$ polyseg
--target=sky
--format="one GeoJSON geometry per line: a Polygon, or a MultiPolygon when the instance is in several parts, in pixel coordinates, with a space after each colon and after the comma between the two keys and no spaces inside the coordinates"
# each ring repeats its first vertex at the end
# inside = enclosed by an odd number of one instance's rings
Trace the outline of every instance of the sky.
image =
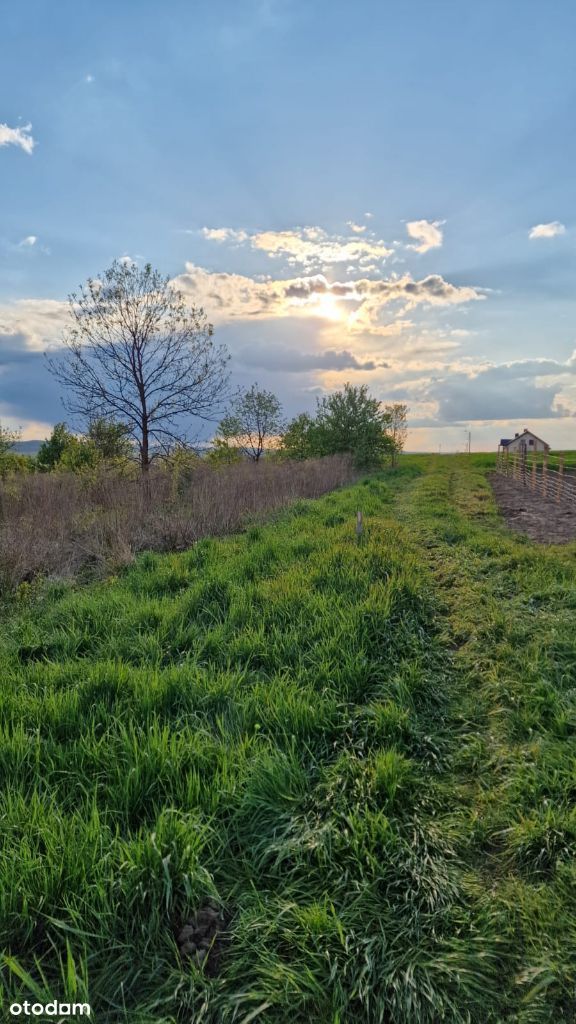
{"type": "Polygon", "coordinates": [[[413,0],[409,5],[380,0],[177,0],[128,2],[24,0],[2,5],[0,43],[0,421],[29,439],[44,437],[64,415],[58,386],[46,369],[44,353],[59,348],[68,320],[67,295],[119,258],[151,263],[172,279],[191,304],[202,306],[230,353],[233,381],[242,386],[256,382],[279,395],[287,416],[314,409],[318,397],[349,383],[366,385],[382,401],[409,405],[408,450],[463,450],[469,430],[475,450],[492,450],[500,439],[528,426],[555,448],[576,448],[576,136],[574,132],[576,7],[572,0],[482,0],[413,0]]]}

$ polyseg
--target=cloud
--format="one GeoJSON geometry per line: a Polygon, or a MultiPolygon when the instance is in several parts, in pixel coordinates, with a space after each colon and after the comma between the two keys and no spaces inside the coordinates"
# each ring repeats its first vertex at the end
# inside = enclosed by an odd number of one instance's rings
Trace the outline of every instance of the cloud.
{"type": "Polygon", "coordinates": [[[236,358],[244,365],[291,373],[300,373],[316,370],[325,370],[340,371],[349,369],[354,370],[372,371],[381,368],[386,368],[390,365],[385,362],[378,362],[372,359],[359,360],[353,353],[347,350],[338,351],[332,349],[314,352],[295,351],[285,346],[261,346],[241,349],[236,354],[236,358]]]}
{"type": "Polygon", "coordinates": [[[89,73],[84,76],[84,82],[87,84],[92,84],[95,80],[94,76],[89,73]]]}
{"type": "Polygon", "coordinates": [[[220,272],[214,273],[188,262],[185,266],[185,272],[173,279],[173,286],[184,293],[194,304],[203,307],[211,321],[221,323],[239,318],[248,319],[259,317],[281,315],[281,293],[274,282],[262,282],[250,277],[231,273],[220,272]]]}
{"type": "MultiPolygon", "coordinates": [[[[371,278],[362,275],[350,280],[330,279],[329,275],[319,273],[277,278],[213,272],[188,262],[183,273],[172,280],[172,285],[182,291],[187,301],[205,309],[209,319],[217,325],[218,337],[230,347],[236,378],[250,380],[256,366],[260,377],[273,390],[291,395],[290,401],[297,411],[303,384],[337,387],[342,373],[370,374],[375,387],[383,380],[399,385],[415,373],[427,377],[418,387],[431,386],[431,373],[450,374],[461,372],[461,366],[445,366],[458,339],[433,334],[419,328],[420,337],[412,333],[413,324],[406,316],[406,309],[457,305],[484,298],[482,291],[471,286],[457,286],[435,274],[415,280],[410,274],[371,278]]],[[[57,393],[51,385],[43,397],[41,379],[49,383],[41,353],[47,349],[57,350],[69,325],[69,305],[65,300],[29,299],[0,304],[0,370],[5,396],[5,414],[49,421],[62,417],[57,404],[57,393]],[[26,380],[29,376],[34,385],[28,393],[26,380]]],[[[568,371],[564,365],[548,360],[536,365],[533,375],[568,371]]],[[[433,410],[437,403],[428,399],[433,410]]]]}
{"type": "Polygon", "coordinates": [[[302,265],[308,267],[339,263],[356,263],[360,265],[373,260],[385,260],[393,251],[381,240],[362,239],[331,235],[316,226],[290,231],[276,232],[270,231],[257,234],[251,237],[252,247],[265,251],[270,257],[279,256],[286,257],[289,263],[302,265]]]}
{"type": "Polygon", "coordinates": [[[325,276],[321,274],[304,278],[300,278],[287,282],[278,282],[284,286],[284,294],[286,298],[303,299],[320,294],[330,294],[342,298],[357,298],[356,282],[329,283],[325,276]]]}
{"type": "Polygon", "coordinates": [[[441,227],[446,221],[438,221],[430,222],[426,220],[411,221],[406,224],[407,231],[410,237],[415,239],[419,244],[411,244],[406,247],[422,255],[431,249],[441,247],[443,240],[443,234],[441,227]]]}
{"type": "Polygon", "coordinates": [[[2,384],[0,400],[0,418],[11,422],[16,426],[39,421],[49,423],[62,418],[59,396],[60,390],[59,386],[47,371],[44,359],[41,352],[30,345],[28,336],[21,331],[6,332],[0,322],[0,377],[2,384]]]}
{"type": "Polygon", "coordinates": [[[296,278],[259,280],[238,274],[214,273],[187,262],[185,272],[173,280],[174,286],[185,293],[193,303],[204,308],[210,320],[220,322],[242,319],[325,315],[326,319],[339,321],[342,329],[351,333],[366,332],[385,335],[399,332],[398,318],[417,306],[449,306],[483,299],[486,295],[476,287],[453,285],[439,275],[431,275],[415,281],[410,274],[377,279],[362,278],[341,282],[330,282],[324,274],[309,275],[296,278]],[[386,307],[398,305],[389,318],[386,323],[384,316],[386,307]]]}
{"type": "Polygon", "coordinates": [[[438,419],[442,422],[466,422],[480,420],[523,419],[529,420],[565,415],[564,411],[554,410],[553,403],[561,389],[559,385],[538,387],[531,381],[516,381],[512,388],[509,378],[499,379],[492,374],[488,381],[483,374],[470,379],[463,375],[457,375],[432,385],[427,392],[430,397],[438,401],[438,419]]]}
{"type": "Polygon", "coordinates": [[[42,351],[50,345],[58,344],[64,331],[69,325],[69,306],[67,301],[43,299],[27,299],[0,305],[0,337],[18,335],[24,348],[34,351],[42,351]]]}
{"type": "Polygon", "coordinates": [[[404,300],[408,309],[416,305],[422,303],[433,305],[451,305],[485,298],[485,290],[470,286],[456,286],[447,281],[440,275],[434,274],[415,282],[409,273],[399,277],[394,275],[387,279],[377,281],[367,280],[356,282],[356,287],[360,293],[367,292],[377,296],[384,301],[389,302],[399,299],[404,300]]]}
{"type": "Polygon", "coordinates": [[[25,153],[32,154],[36,143],[31,134],[32,125],[30,124],[13,128],[4,123],[0,123],[0,147],[10,145],[14,145],[21,148],[25,153]]]}
{"type": "Polygon", "coordinates": [[[552,238],[566,233],[566,226],[557,220],[552,222],[535,225],[531,228],[529,234],[529,239],[535,239],[552,238]]]}
{"type": "Polygon", "coordinates": [[[366,225],[360,225],[352,221],[347,221],[347,225],[351,230],[353,232],[357,234],[363,234],[366,230],[366,225]]]}
{"type": "Polygon", "coordinates": [[[414,280],[409,273],[401,276],[393,275],[386,279],[374,280],[361,280],[354,283],[356,291],[361,300],[359,307],[349,316],[349,325],[351,329],[377,333],[386,333],[387,325],[383,320],[387,307],[394,304],[399,304],[398,316],[402,316],[418,306],[452,306],[485,299],[485,292],[481,289],[470,286],[455,286],[439,275],[430,275],[420,280],[414,280]]]}
{"type": "MultiPolygon", "coordinates": [[[[38,236],[32,234],[26,236],[15,242],[11,242],[7,240],[0,240],[0,249],[4,249],[7,252],[22,256],[26,253],[39,253],[46,256],[52,255],[49,247],[40,243],[38,236]]],[[[0,311],[4,307],[0,306],[0,311]]]]}
{"type": "Polygon", "coordinates": [[[330,234],[318,226],[311,226],[281,231],[268,231],[249,233],[226,227],[211,228],[205,227],[200,230],[205,239],[222,243],[248,243],[253,250],[265,252],[271,259],[284,259],[291,266],[299,266],[308,270],[320,269],[328,264],[351,263],[360,267],[375,260],[380,262],[390,256],[393,251],[384,241],[373,236],[359,238],[357,225],[353,234],[348,236],[330,234]]]}
{"type": "Polygon", "coordinates": [[[559,398],[564,387],[561,379],[546,383],[539,383],[540,378],[560,377],[576,373],[576,352],[564,363],[549,359],[529,359],[488,366],[468,372],[458,372],[437,379],[425,385],[420,396],[425,400],[433,400],[437,402],[439,422],[466,422],[480,420],[532,420],[563,417],[571,414],[559,398]]]}
{"type": "Polygon", "coordinates": [[[228,228],[221,228],[211,229],[203,226],[201,233],[205,239],[221,243],[230,242],[234,242],[241,243],[247,240],[248,235],[245,231],[228,228]]]}

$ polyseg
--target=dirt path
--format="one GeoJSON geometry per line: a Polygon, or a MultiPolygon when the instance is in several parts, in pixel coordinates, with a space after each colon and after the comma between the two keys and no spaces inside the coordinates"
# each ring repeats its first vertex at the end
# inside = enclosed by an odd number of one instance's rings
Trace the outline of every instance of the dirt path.
{"type": "Polygon", "coordinates": [[[576,539],[576,509],[564,504],[558,504],[532,492],[520,483],[496,473],[490,473],[489,479],[499,508],[508,526],[513,530],[542,543],[566,543],[576,539]]]}
{"type": "MultiPolygon", "coordinates": [[[[575,855],[564,824],[572,800],[563,784],[550,789],[550,781],[572,759],[573,734],[557,727],[554,715],[563,714],[573,665],[572,612],[565,595],[574,582],[563,551],[519,547],[511,537],[493,529],[494,519],[483,521],[486,503],[464,466],[450,472],[440,461],[431,472],[397,497],[398,516],[419,540],[434,591],[438,634],[446,651],[445,676],[446,705],[443,728],[436,728],[435,736],[444,758],[439,774],[450,804],[449,819],[439,808],[435,824],[449,822],[454,841],[453,884],[466,894],[465,906],[476,929],[474,937],[483,958],[496,957],[503,1005],[487,1002],[482,1024],[576,1023],[574,1000],[574,958],[566,939],[568,921],[576,920],[574,905],[569,909],[563,884],[563,861],[575,855]],[[552,849],[548,837],[548,818],[561,822],[561,841],[552,849]],[[470,500],[463,510],[455,497],[467,491],[470,500]],[[546,717],[542,693],[555,711],[546,717]]],[[[535,501],[516,485],[493,474],[492,482],[498,503],[510,509],[511,515],[532,517],[533,539],[562,543],[576,537],[576,517],[550,502],[535,501]]],[[[529,533],[526,525],[509,524],[519,532],[529,533]]],[[[463,941],[463,948],[471,948],[471,932],[463,941]]]]}

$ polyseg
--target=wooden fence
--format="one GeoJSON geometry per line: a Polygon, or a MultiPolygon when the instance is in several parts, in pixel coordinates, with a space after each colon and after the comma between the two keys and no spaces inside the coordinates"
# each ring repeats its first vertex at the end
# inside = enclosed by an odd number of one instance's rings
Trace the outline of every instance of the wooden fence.
{"type": "Polygon", "coordinates": [[[498,472],[546,499],[561,504],[576,504],[576,468],[573,464],[567,465],[565,453],[534,453],[523,450],[516,452],[503,451],[498,452],[497,467],[498,472]]]}

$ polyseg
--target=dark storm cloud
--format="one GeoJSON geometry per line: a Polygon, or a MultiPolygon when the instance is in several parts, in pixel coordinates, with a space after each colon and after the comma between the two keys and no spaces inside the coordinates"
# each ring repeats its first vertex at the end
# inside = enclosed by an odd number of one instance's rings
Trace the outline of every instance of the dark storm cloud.
{"type": "Polygon", "coordinates": [[[286,347],[271,347],[243,348],[237,352],[237,357],[240,362],[248,366],[260,367],[270,370],[292,373],[303,373],[315,370],[332,370],[337,371],[347,369],[370,371],[379,368],[388,367],[387,363],[370,360],[362,361],[357,359],[349,350],[330,350],[311,352],[295,351],[286,347]]]}
{"type": "Polygon", "coordinates": [[[11,333],[0,333],[0,367],[19,362],[26,362],[31,354],[30,350],[26,348],[26,340],[25,335],[19,332],[11,333]]]}
{"type": "Polygon", "coordinates": [[[476,420],[527,419],[557,418],[570,414],[560,406],[552,407],[556,397],[563,389],[559,383],[537,386],[529,375],[521,377],[510,373],[510,367],[496,367],[473,377],[460,373],[432,383],[426,390],[425,397],[438,402],[438,420],[444,423],[465,422],[476,420]]]}
{"type": "Polygon", "coordinates": [[[26,348],[24,336],[18,333],[0,335],[0,415],[9,416],[23,422],[31,420],[53,422],[63,418],[63,409],[60,399],[60,391],[59,387],[47,370],[46,361],[41,352],[26,348]]]}

